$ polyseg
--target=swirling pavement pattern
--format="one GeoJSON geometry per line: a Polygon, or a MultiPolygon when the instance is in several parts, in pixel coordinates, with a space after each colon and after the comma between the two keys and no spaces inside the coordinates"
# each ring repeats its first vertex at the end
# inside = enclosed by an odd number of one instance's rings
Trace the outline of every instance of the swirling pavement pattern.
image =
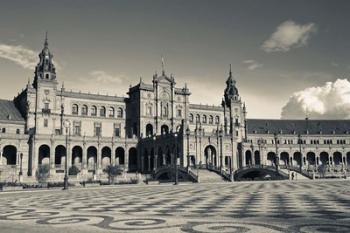
{"type": "Polygon", "coordinates": [[[47,232],[176,232],[203,233],[220,232],[224,233],[239,232],[350,232],[350,180],[338,181],[290,182],[264,182],[221,184],[206,184],[143,186],[120,186],[109,188],[85,189],[78,189],[66,191],[56,190],[32,192],[0,193],[0,232],[39,232],[39,228],[47,232]]]}

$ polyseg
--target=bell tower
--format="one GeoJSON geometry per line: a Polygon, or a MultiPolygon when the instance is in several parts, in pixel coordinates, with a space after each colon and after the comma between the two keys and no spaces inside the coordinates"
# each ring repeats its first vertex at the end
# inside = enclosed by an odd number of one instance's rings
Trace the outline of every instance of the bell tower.
{"type": "Polygon", "coordinates": [[[55,66],[53,62],[53,54],[50,52],[49,47],[47,33],[46,33],[43,50],[39,54],[39,61],[35,69],[34,76],[33,86],[35,90],[35,104],[31,104],[34,107],[35,117],[34,125],[35,129],[35,133],[44,134],[54,134],[56,128],[60,128],[56,125],[59,124],[59,120],[55,115],[60,115],[60,107],[56,100],[57,96],[57,89],[58,83],[56,79],[56,71],[55,66]]]}
{"type": "Polygon", "coordinates": [[[236,84],[236,80],[233,78],[232,73],[231,66],[230,64],[229,76],[226,82],[226,87],[224,93],[224,97],[222,103],[223,108],[224,106],[224,113],[225,117],[224,122],[225,133],[231,135],[236,138],[237,141],[241,141],[245,136],[245,118],[246,112],[245,107],[242,103],[236,84]]]}
{"type": "Polygon", "coordinates": [[[53,63],[53,55],[50,51],[48,45],[48,41],[47,32],[45,38],[44,46],[42,50],[39,55],[39,62],[36,67],[35,70],[34,74],[35,74],[34,78],[34,82],[33,84],[34,88],[38,88],[39,83],[44,83],[48,84],[51,83],[55,85],[57,85],[56,76],[56,71],[55,67],[53,63]]]}

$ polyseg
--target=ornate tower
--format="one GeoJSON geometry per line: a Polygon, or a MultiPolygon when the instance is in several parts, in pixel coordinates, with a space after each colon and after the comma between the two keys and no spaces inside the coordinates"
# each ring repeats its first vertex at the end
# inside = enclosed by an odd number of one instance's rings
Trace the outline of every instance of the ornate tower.
{"type": "Polygon", "coordinates": [[[53,55],[50,51],[48,46],[48,42],[47,33],[46,34],[44,45],[44,47],[39,55],[39,62],[36,67],[35,70],[34,74],[35,74],[33,86],[37,88],[39,83],[41,82],[52,83],[57,85],[56,76],[56,71],[55,67],[53,63],[53,55]]]}
{"type": "Polygon", "coordinates": [[[224,106],[225,123],[224,128],[225,126],[225,133],[234,136],[238,142],[245,137],[245,133],[244,129],[245,125],[245,115],[246,113],[245,108],[242,104],[236,84],[236,80],[233,78],[232,73],[231,66],[230,64],[229,76],[226,82],[226,87],[224,93],[224,97],[222,103],[223,108],[224,106]]]}
{"type": "Polygon", "coordinates": [[[31,110],[37,114],[34,115],[35,121],[34,119],[35,133],[38,134],[54,134],[56,128],[56,120],[53,114],[54,113],[59,115],[60,111],[60,107],[56,100],[57,94],[57,87],[58,83],[56,79],[56,71],[55,66],[53,62],[53,55],[50,51],[48,46],[48,42],[47,33],[46,34],[43,48],[39,55],[39,61],[35,69],[34,76],[33,86],[35,90],[35,103],[31,104],[35,109],[31,110]]]}

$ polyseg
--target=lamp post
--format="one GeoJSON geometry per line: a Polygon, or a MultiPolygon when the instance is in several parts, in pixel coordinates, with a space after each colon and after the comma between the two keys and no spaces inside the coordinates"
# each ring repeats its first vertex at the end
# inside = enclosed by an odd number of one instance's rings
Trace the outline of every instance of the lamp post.
{"type": "Polygon", "coordinates": [[[19,177],[19,181],[22,182],[23,176],[23,165],[22,167],[23,159],[23,153],[20,153],[20,168],[19,177]]]}
{"type": "Polygon", "coordinates": [[[301,135],[299,132],[298,137],[299,150],[300,156],[300,166],[299,164],[300,174],[302,171],[302,165],[303,161],[302,154],[301,146],[302,142],[301,135]]]}
{"type": "Polygon", "coordinates": [[[153,153],[155,162],[154,160],[153,163],[153,172],[155,172],[157,165],[158,161],[158,156],[160,155],[156,156],[157,152],[156,151],[156,134],[154,134],[153,137],[153,153]],[[156,166],[154,166],[155,164],[156,166]]]}
{"type": "Polygon", "coordinates": [[[222,126],[219,131],[219,135],[220,149],[220,173],[222,173],[222,169],[223,165],[222,162],[223,164],[223,148],[222,141],[223,133],[222,126]]]}
{"type": "Polygon", "coordinates": [[[275,154],[275,158],[276,172],[278,172],[279,159],[278,154],[278,138],[277,133],[274,134],[275,144],[275,151],[276,149],[275,154]]]}
{"type": "Polygon", "coordinates": [[[190,130],[188,126],[186,130],[187,146],[187,170],[189,170],[190,165],[190,161],[189,146],[189,142],[190,130]]]}
{"type": "Polygon", "coordinates": [[[64,123],[64,125],[66,129],[66,152],[65,165],[65,169],[64,184],[64,188],[62,189],[67,190],[68,190],[68,138],[70,126],[70,121],[66,120],[64,123]]]}
{"type": "Polygon", "coordinates": [[[178,185],[178,175],[177,160],[177,152],[178,154],[177,147],[177,138],[178,134],[176,131],[174,134],[175,143],[174,156],[174,164],[175,168],[174,166],[175,172],[175,180],[174,185],[178,185]]]}

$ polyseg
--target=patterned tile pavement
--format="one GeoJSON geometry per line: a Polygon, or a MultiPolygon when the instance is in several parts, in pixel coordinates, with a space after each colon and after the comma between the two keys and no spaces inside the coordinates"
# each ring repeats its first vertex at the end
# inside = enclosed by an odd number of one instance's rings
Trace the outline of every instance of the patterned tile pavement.
{"type": "Polygon", "coordinates": [[[350,179],[349,180],[282,182],[265,182],[209,184],[169,185],[148,186],[144,185],[134,186],[120,186],[109,188],[98,188],[74,189],[67,191],[58,190],[10,193],[0,193],[0,232],[127,232],[253,232],[350,232],[350,179]]]}

